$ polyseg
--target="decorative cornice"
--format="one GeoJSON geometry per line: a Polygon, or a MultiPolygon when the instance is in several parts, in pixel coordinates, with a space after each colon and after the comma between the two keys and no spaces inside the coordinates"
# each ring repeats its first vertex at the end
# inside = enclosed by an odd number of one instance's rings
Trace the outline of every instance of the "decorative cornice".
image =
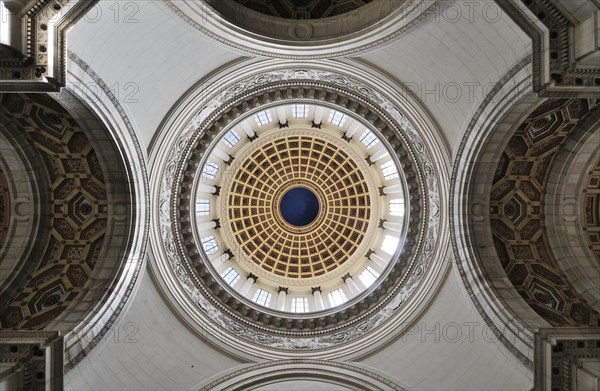
{"type": "MultiPolygon", "coordinates": [[[[221,108],[221,113],[210,122],[206,121],[198,129],[189,144],[195,148],[187,147],[184,152],[191,159],[183,162],[183,167],[173,191],[180,189],[180,205],[187,202],[192,189],[186,189],[192,184],[184,179],[193,176],[199,165],[193,156],[205,156],[209,142],[203,140],[215,140],[218,132],[225,131],[229,126],[221,118],[227,118],[226,113],[251,113],[267,102],[275,101],[275,94],[299,100],[321,98],[324,104],[332,104],[356,112],[369,121],[374,129],[384,135],[385,139],[394,145],[396,158],[400,162],[408,183],[418,190],[409,192],[411,221],[420,222],[407,236],[401,253],[396,261],[392,261],[392,270],[386,280],[361,301],[354,300],[355,304],[332,313],[321,321],[316,322],[312,316],[307,319],[294,319],[291,324],[291,329],[286,319],[278,316],[264,316],[261,312],[254,310],[241,301],[234,300],[226,289],[219,289],[215,292],[210,292],[210,287],[217,287],[218,283],[207,269],[209,262],[195,259],[204,256],[195,250],[195,242],[184,239],[188,228],[175,226],[176,243],[181,243],[183,259],[192,258],[191,264],[196,265],[196,271],[186,266],[190,272],[207,292],[209,298],[239,321],[254,327],[269,327],[270,330],[300,335],[309,330],[322,330],[334,327],[339,327],[341,323],[355,323],[385,303],[385,295],[391,290],[397,290],[414,260],[414,255],[422,239],[422,233],[428,218],[419,216],[423,187],[418,180],[422,175],[417,171],[420,166],[403,135],[393,132],[395,126],[359,99],[338,86],[321,82],[324,93],[312,86],[309,81],[301,79],[293,81],[293,88],[281,86],[274,82],[274,86],[265,85],[259,90],[238,96],[238,103],[221,108]]],[[[184,219],[179,215],[181,208],[175,204],[173,210],[172,219],[181,223],[184,219]]],[[[368,246],[368,240],[363,244],[368,246]]]]}
{"type": "MultiPolygon", "coordinates": [[[[148,240],[150,212],[149,193],[149,184],[145,157],[132,124],[119,101],[104,80],[83,60],[72,51],[68,51],[68,58],[82,70],[100,89],[109,100],[112,106],[117,113],[126,133],[123,139],[127,138],[130,140],[124,152],[129,161],[129,175],[131,175],[130,183],[134,183],[133,189],[136,193],[132,194],[137,208],[137,214],[135,219],[136,231],[131,237],[131,247],[127,262],[129,269],[122,275],[119,287],[112,291],[111,296],[97,313],[100,316],[110,312],[108,317],[88,323],[89,327],[75,335],[67,335],[66,340],[71,344],[64,347],[67,349],[72,348],[67,357],[68,361],[65,365],[65,373],[74,368],[100,341],[111,329],[127,303],[136,286],[144,266],[146,248],[148,240]]],[[[123,145],[119,146],[124,149],[123,145]]]]}
{"type": "Polygon", "coordinates": [[[595,368],[600,361],[600,328],[572,327],[559,327],[557,328],[541,328],[535,335],[534,359],[535,364],[534,373],[534,390],[540,391],[580,389],[572,386],[583,384],[583,379],[577,377],[587,372],[585,378],[595,381],[600,380],[598,374],[591,371],[584,369],[582,374],[578,370],[583,362],[595,368]]]}
{"type": "MultiPolygon", "coordinates": [[[[389,2],[384,8],[392,7],[386,13],[385,23],[381,23],[381,17],[375,18],[373,23],[363,29],[359,30],[360,35],[355,31],[350,31],[340,36],[322,37],[313,43],[305,37],[299,40],[294,32],[300,30],[308,32],[310,37],[314,28],[309,25],[307,21],[297,21],[300,27],[290,29],[287,21],[290,34],[288,40],[269,38],[268,29],[265,35],[257,34],[228,21],[217,11],[211,7],[220,5],[216,2],[209,6],[207,1],[185,4],[169,0],[161,0],[175,14],[195,29],[220,42],[237,49],[259,56],[270,58],[310,60],[346,56],[353,56],[360,52],[376,47],[391,41],[423,22],[427,15],[433,13],[442,2],[438,0],[429,1],[421,0],[410,2],[409,6],[397,7],[389,2]],[[303,43],[303,49],[299,50],[298,42],[303,43]]],[[[265,16],[250,10],[243,10],[238,22],[242,23],[246,20],[255,20],[265,16]],[[253,15],[244,17],[243,12],[253,15]]],[[[353,12],[360,16],[364,10],[359,9],[353,12]]],[[[341,19],[349,15],[340,15],[341,19]]],[[[272,26],[267,21],[265,26],[272,26]]],[[[366,8],[372,5],[360,8],[366,8]]]]}
{"type": "MultiPolygon", "coordinates": [[[[483,114],[492,107],[498,107],[497,96],[502,90],[506,92],[508,83],[531,64],[531,58],[528,56],[519,61],[495,86],[488,94],[477,109],[467,127],[457,151],[453,166],[450,183],[450,228],[452,240],[452,246],[457,267],[464,286],[475,307],[497,339],[516,357],[526,366],[531,368],[533,364],[532,360],[524,353],[524,348],[517,345],[526,336],[518,335],[525,327],[521,325],[514,325],[512,319],[496,318],[500,312],[493,309],[490,303],[497,305],[496,293],[485,284],[486,278],[480,274],[477,256],[468,249],[472,246],[471,233],[462,231],[470,228],[471,224],[466,218],[471,211],[467,212],[460,210],[465,206],[460,202],[468,199],[468,194],[459,193],[459,191],[469,191],[471,187],[465,189],[461,188],[466,182],[470,183],[470,179],[464,179],[465,175],[473,175],[472,171],[476,167],[472,164],[477,155],[482,136],[474,131],[480,128],[483,114]],[[508,339],[506,334],[515,333],[514,338],[508,339]]],[[[521,93],[526,91],[523,86],[519,86],[521,93]]],[[[488,129],[487,137],[494,129],[488,129]]]]}
{"type": "Polygon", "coordinates": [[[25,46],[22,53],[15,49],[13,58],[6,60],[0,60],[0,91],[29,92],[56,92],[65,86],[66,80],[67,46],[67,33],[91,8],[95,6],[98,0],[37,0],[28,4],[28,8],[19,10],[18,14],[22,16],[19,22],[23,25],[21,31],[27,32],[24,38],[25,46]],[[50,35],[49,29],[54,29],[54,41],[49,40],[50,35]],[[49,58],[50,54],[54,58],[49,58]]]}
{"type": "MultiPolygon", "coordinates": [[[[597,83],[600,78],[600,66],[583,66],[574,56],[576,40],[575,31],[575,24],[571,17],[558,2],[543,0],[520,1],[516,0],[496,0],[497,3],[533,41],[533,89],[543,97],[594,97],[600,95],[600,87],[597,83]]],[[[588,33],[593,35],[593,30],[589,29],[588,33]]]]}
{"type": "Polygon", "coordinates": [[[215,391],[236,390],[251,385],[271,384],[277,380],[284,381],[292,375],[294,379],[303,378],[313,380],[327,379],[327,381],[354,389],[368,391],[376,390],[381,391],[404,391],[404,389],[391,379],[370,371],[360,366],[343,362],[306,359],[295,359],[291,360],[270,361],[246,366],[235,370],[215,380],[203,385],[199,390],[204,391],[215,391]]]}

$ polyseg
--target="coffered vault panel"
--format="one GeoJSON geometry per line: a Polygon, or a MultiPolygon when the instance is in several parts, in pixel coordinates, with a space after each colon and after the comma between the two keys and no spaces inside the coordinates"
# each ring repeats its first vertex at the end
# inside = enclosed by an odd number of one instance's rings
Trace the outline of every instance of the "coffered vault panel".
{"type": "Polygon", "coordinates": [[[45,164],[49,184],[50,204],[41,209],[48,214],[50,235],[43,251],[32,256],[27,262],[37,262],[35,270],[26,284],[7,306],[2,309],[0,320],[4,328],[17,328],[36,329],[43,328],[53,321],[79,296],[88,292],[85,287],[95,268],[106,234],[108,205],[104,172],[88,138],[69,114],[56,102],[41,95],[31,96],[4,94],[2,98],[2,112],[11,119],[13,125],[25,130],[29,139],[45,164]]]}
{"type": "MultiPolygon", "coordinates": [[[[111,133],[82,103],[76,96],[64,91],[59,94],[0,94],[0,112],[2,136],[10,136],[8,145],[3,145],[3,158],[17,151],[27,159],[28,165],[9,162],[11,183],[22,182],[33,175],[35,184],[25,194],[23,185],[19,188],[20,198],[11,207],[16,219],[33,218],[23,211],[31,210],[41,223],[36,223],[37,231],[29,235],[36,239],[28,252],[10,252],[2,258],[3,274],[11,275],[9,284],[3,284],[0,323],[2,329],[58,331],[64,338],[65,369],[71,367],[98,342],[104,326],[111,324],[122,305],[123,290],[130,289],[128,273],[141,263],[130,252],[135,243],[132,239],[132,230],[136,217],[132,212],[135,197],[130,188],[130,172],[111,133]]],[[[25,244],[27,237],[13,240],[25,244]]]]}
{"type": "Polygon", "coordinates": [[[583,219],[585,227],[584,228],[588,238],[590,247],[595,254],[597,260],[600,264],[600,160],[598,160],[593,169],[589,174],[586,187],[583,194],[584,200],[584,208],[582,211],[583,219]]]}
{"type": "Polygon", "coordinates": [[[554,326],[585,325],[600,326],[600,316],[577,294],[555,260],[547,239],[544,226],[544,198],[549,172],[555,156],[575,126],[591,112],[598,109],[598,101],[594,99],[552,99],[539,106],[519,127],[502,155],[495,174],[490,203],[490,216],[495,245],[500,261],[512,283],[524,299],[537,313],[554,326]]]}
{"type": "Polygon", "coordinates": [[[290,278],[308,278],[325,274],[343,264],[356,250],[365,236],[370,215],[370,203],[367,186],[362,173],[348,155],[334,145],[316,138],[306,137],[290,137],[278,140],[264,146],[245,161],[233,182],[228,202],[229,220],[237,241],[252,260],[266,270],[290,278]],[[290,181],[313,190],[318,196],[321,211],[314,222],[307,227],[290,229],[279,216],[279,199],[283,192],[277,186],[290,181]]]}

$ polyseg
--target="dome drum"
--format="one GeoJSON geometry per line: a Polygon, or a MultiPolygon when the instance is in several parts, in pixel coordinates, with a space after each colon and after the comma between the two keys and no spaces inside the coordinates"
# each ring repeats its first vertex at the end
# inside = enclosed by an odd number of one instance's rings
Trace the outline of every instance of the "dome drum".
{"type": "MultiPolygon", "coordinates": [[[[265,71],[259,67],[256,75],[246,71],[244,77],[205,101],[200,111],[177,125],[183,129],[171,143],[171,151],[163,164],[165,171],[159,182],[160,205],[170,205],[169,212],[163,206],[160,220],[161,242],[169,266],[160,273],[167,278],[169,289],[179,289],[193,301],[184,304],[194,319],[216,324],[225,334],[215,337],[218,343],[236,340],[235,351],[255,354],[257,348],[264,354],[275,357],[285,357],[292,352],[304,351],[308,356],[321,349],[348,344],[363,344],[361,336],[384,325],[388,319],[407,316],[400,309],[410,305],[410,296],[416,292],[427,292],[421,284],[429,269],[442,270],[433,261],[433,254],[442,250],[437,243],[440,226],[440,185],[437,165],[431,157],[429,141],[425,142],[412,123],[382,94],[363,82],[346,75],[314,68],[300,69],[279,68],[265,71]],[[231,191],[234,178],[251,153],[267,143],[299,136],[326,141],[350,154],[365,175],[372,214],[368,217],[372,239],[363,239],[353,256],[357,258],[303,282],[299,275],[279,276],[244,258],[257,248],[241,250],[232,230],[226,195],[231,191]],[[310,117],[299,122],[291,112],[295,106],[311,106],[310,117]],[[170,270],[177,270],[177,276],[167,277],[170,270]]],[[[285,274],[296,271],[288,264],[274,267],[285,274]]],[[[250,219],[250,224],[241,230],[248,233],[255,222],[250,219]]],[[[257,198],[254,205],[270,209],[257,198]]],[[[329,205],[319,211],[328,213],[329,205]]],[[[297,185],[292,180],[289,189],[297,185]]]]}

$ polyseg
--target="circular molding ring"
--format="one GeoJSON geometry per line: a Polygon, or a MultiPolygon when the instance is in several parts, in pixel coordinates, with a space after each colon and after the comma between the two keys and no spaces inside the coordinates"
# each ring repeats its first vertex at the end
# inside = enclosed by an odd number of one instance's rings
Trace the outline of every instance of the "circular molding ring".
{"type": "MultiPolygon", "coordinates": [[[[248,357],[279,358],[304,356],[337,357],[357,353],[362,349],[373,349],[403,330],[397,324],[418,315],[437,289],[448,263],[442,261],[446,256],[447,222],[442,211],[446,204],[447,189],[445,153],[441,150],[426,114],[421,113],[389,87],[385,76],[380,80],[344,64],[342,72],[336,63],[321,62],[317,68],[313,63],[294,64],[273,60],[251,65],[227,74],[226,81],[215,90],[206,91],[200,96],[192,93],[183,98],[177,113],[166,119],[152,153],[157,160],[151,178],[153,205],[159,210],[151,237],[153,270],[175,309],[194,328],[199,327],[199,331],[220,330],[219,335],[211,335],[209,339],[234,354],[248,357]],[[199,288],[182,263],[183,245],[175,245],[178,241],[172,220],[177,214],[178,203],[173,195],[183,191],[178,182],[191,153],[190,145],[211,144],[201,139],[206,136],[213,140],[225,126],[217,119],[239,101],[251,106],[245,112],[263,104],[258,97],[269,91],[286,91],[290,88],[297,90],[317,88],[324,92],[311,98],[326,102],[344,100],[377,129],[393,150],[408,150],[399,156],[404,170],[413,172],[407,180],[417,180],[410,192],[420,191],[422,210],[419,214],[422,228],[412,234],[415,240],[405,246],[412,247],[410,259],[406,259],[407,275],[390,274],[390,279],[400,278],[397,284],[392,284],[379,303],[364,316],[352,322],[340,322],[318,332],[289,332],[249,323],[216,305],[206,290],[199,288]],[[211,127],[218,130],[206,133],[211,127]]],[[[328,316],[324,321],[336,319],[328,316]]]]}
{"type": "MultiPolygon", "coordinates": [[[[491,228],[489,217],[489,197],[493,175],[496,169],[499,155],[514,132],[514,126],[500,126],[504,118],[513,110],[519,113],[529,113],[539,103],[539,99],[531,96],[531,60],[527,57],[522,60],[502,78],[495,88],[488,94],[467,129],[457,152],[451,179],[450,206],[452,245],[457,263],[457,269],[466,291],[489,328],[503,345],[526,366],[532,367],[532,350],[533,336],[531,324],[527,324],[512,311],[506,300],[496,289],[489,275],[491,267],[485,268],[489,265],[500,265],[500,261],[492,241],[491,228]],[[482,162],[482,156],[488,160],[482,162]],[[514,101],[520,102],[516,107],[514,101]]],[[[501,292],[511,294],[512,305],[516,308],[519,304],[528,313],[529,308],[513,287],[513,292],[505,288],[501,292]]],[[[532,321],[540,321],[537,317],[532,321]]]]}
{"type": "Polygon", "coordinates": [[[397,382],[358,366],[339,362],[316,360],[283,360],[283,361],[260,363],[237,369],[218,379],[196,388],[202,391],[230,391],[243,390],[286,381],[287,379],[294,380],[303,380],[324,381],[357,390],[377,390],[381,391],[395,390],[400,391],[405,390],[397,382]]]}
{"type": "Polygon", "coordinates": [[[440,0],[402,0],[400,5],[395,1],[378,0],[351,12],[334,17],[321,19],[290,20],[266,16],[232,2],[213,1],[181,2],[162,0],[168,8],[187,23],[208,36],[233,48],[268,58],[297,59],[319,59],[355,55],[389,42],[403,34],[424,20],[424,15],[431,14],[440,4],[440,0]],[[273,36],[273,31],[279,32],[273,36]]]}
{"type": "Polygon", "coordinates": [[[56,99],[61,101],[68,107],[76,101],[81,103],[89,110],[95,113],[94,119],[107,128],[110,139],[114,140],[123,160],[125,167],[131,200],[130,213],[122,202],[114,204],[114,214],[131,213],[132,217],[128,223],[128,245],[121,255],[121,264],[111,284],[107,289],[101,300],[87,316],[69,333],[65,336],[65,372],[70,371],[95,347],[100,343],[120,316],[131,302],[130,298],[139,285],[139,278],[144,268],[150,218],[149,189],[145,155],[130,121],[120,103],[103,79],[99,77],[91,67],[73,52],[68,51],[68,57],[74,66],[69,68],[68,79],[74,81],[74,86],[99,86],[99,89],[90,89],[76,88],[68,93],[64,91],[53,95],[56,99]]]}

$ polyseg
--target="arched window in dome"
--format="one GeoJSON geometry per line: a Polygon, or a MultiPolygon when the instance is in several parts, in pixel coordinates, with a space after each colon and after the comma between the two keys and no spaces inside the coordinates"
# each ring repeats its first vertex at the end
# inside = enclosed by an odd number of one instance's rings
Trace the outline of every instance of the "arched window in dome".
{"type": "Polygon", "coordinates": [[[219,248],[215,237],[213,235],[202,238],[201,243],[206,254],[209,255],[215,254],[218,250],[219,248]]]}
{"type": "Polygon", "coordinates": [[[308,304],[308,299],[305,297],[294,297],[292,298],[291,307],[291,311],[295,313],[304,313],[309,311],[308,304]]]}
{"type": "Polygon", "coordinates": [[[240,135],[239,134],[235,129],[232,129],[226,133],[223,137],[221,141],[229,148],[233,148],[241,139],[240,135]]]}
{"type": "Polygon", "coordinates": [[[390,216],[404,216],[405,210],[405,206],[404,199],[393,199],[389,201],[389,212],[390,216]]]}
{"type": "Polygon", "coordinates": [[[379,273],[377,273],[374,269],[369,266],[361,272],[359,276],[359,280],[367,287],[371,286],[377,279],[379,277],[379,273]]]}
{"type": "Polygon", "coordinates": [[[208,216],[210,213],[210,201],[207,199],[196,199],[195,206],[195,211],[197,216],[208,216]]]}
{"type": "Polygon", "coordinates": [[[390,180],[396,178],[400,177],[399,176],[397,169],[393,161],[389,161],[381,165],[380,169],[381,169],[383,176],[385,180],[390,180]]]}
{"type": "Polygon", "coordinates": [[[255,293],[252,300],[254,303],[267,307],[270,305],[272,294],[264,289],[258,288],[255,293]]]}
{"type": "Polygon", "coordinates": [[[337,306],[342,304],[347,301],[347,298],[342,288],[340,288],[333,291],[329,292],[328,297],[330,302],[332,306],[337,306]]]}
{"type": "Polygon", "coordinates": [[[238,272],[237,272],[231,267],[229,267],[226,269],[220,274],[223,279],[226,283],[232,287],[234,287],[240,279],[241,278],[238,272]]]}
{"type": "Polygon", "coordinates": [[[374,133],[367,129],[365,129],[365,130],[359,139],[368,150],[379,143],[379,139],[377,137],[374,133]]]}
{"type": "Polygon", "coordinates": [[[258,126],[262,126],[267,125],[267,124],[272,122],[272,116],[269,110],[265,110],[260,112],[259,112],[254,115],[255,120],[258,126]]]}
{"type": "Polygon", "coordinates": [[[381,250],[390,255],[393,255],[397,247],[399,242],[399,238],[395,236],[389,235],[385,235],[381,245],[381,250]]]}
{"type": "Polygon", "coordinates": [[[204,167],[202,173],[202,178],[205,180],[211,180],[215,179],[219,169],[219,164],[215,162],[211,161],[207,161],[207,162],[204,167]]]}
{"type": "Polygon", "coordinates": [[[329,122],[334,125],[339,127],[343,126],[346,120],[347,116],[344,114],[340,112],[335,110],[331,110],[329,114],[328,121],[329,122]]]}
{"type": "Polygon", "coordinates": [[[294,118],[304,118],[308,117],[308,105],[306,104],[296,104],[292,105],[292,114],[294,118]]]}

